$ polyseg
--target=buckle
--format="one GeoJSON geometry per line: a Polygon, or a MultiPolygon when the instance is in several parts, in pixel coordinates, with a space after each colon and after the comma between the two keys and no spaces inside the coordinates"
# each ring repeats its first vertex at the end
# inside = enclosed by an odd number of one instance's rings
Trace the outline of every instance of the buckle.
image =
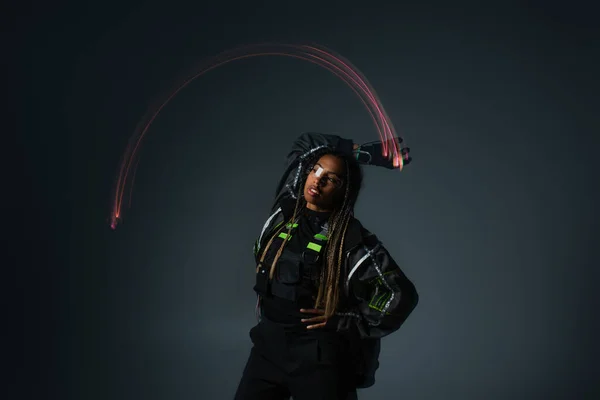
{"type": "Polygon", "coordinates": [[[317,263],[320,259],[320,253],[310,250],[304,250],[302,253],[301,257],[304,264],[312,264],[317,263]]]}

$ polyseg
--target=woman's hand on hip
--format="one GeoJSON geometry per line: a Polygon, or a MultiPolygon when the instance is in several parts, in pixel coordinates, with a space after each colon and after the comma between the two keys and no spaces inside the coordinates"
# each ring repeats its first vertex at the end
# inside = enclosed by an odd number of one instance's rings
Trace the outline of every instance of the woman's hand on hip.
{"type": "Polygon", "coordinates": [[[300,312],[313,315],[317,315],[314,317],[301,319],[301,323],[302,322],[308,323],[307,329],[312,329],[325,327],[326,323],[327,325],[328,318],[324,315],[326,311],[318,309],[300,309],[300,312]]]}

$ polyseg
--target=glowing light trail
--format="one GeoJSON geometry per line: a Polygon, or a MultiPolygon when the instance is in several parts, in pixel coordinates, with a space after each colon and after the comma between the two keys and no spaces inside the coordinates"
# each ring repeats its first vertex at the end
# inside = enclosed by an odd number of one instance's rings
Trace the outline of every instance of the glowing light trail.
{"type": "Polygon", "coordinates": [[[122,205],[127,185],[131,186],[129,192],[129,206],[131,206],[131,196],[138,160],[136,161],[137,155],[144,138],[150,126],[164,107],[187,85],[200,76],[220,66],[236,60],[260,56],[285,56],[304,60],[318,65],[328,70],[347,84],[359,98],[371,116],[382,144],[382,152],[385,157],[393,157],[395,167],[402,171],[404,163],[404,153],[400,147],[402,141],[396,133],[395,129],[375,91],[366,78],[355,66],[341,56],[326,48],[314,45],[272,44],[257,44],[237,48],[223,52],[209,59],[190,77],[184,80],[159,106],[151,108],[136,128],[124,153],[116,183],[110,220],[110,225],[113,230],[122,218],[122,205]],[[393,144],[390,152],[390,144],[393,144]]]}

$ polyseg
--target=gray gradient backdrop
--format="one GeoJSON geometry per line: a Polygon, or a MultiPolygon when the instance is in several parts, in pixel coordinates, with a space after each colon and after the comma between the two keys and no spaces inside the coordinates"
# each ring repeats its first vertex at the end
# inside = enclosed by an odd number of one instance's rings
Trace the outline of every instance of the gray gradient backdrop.
{"type": "Polygon", "coordinates": [[[400,331],[384,339],[377,385],[360,393],[360,400],[593,399],[600,395],[595,292],[598,285],[598,175],[592,162],[598,148],[598,44],[590,9],[571,3],[568,9],[543,2],[481,6],[400,5],[362,9],[293,3],[289,12],[280,7],[175,5],[171,3],[113,7],[84,5],[50,8],[31,18],[22,38],[31,50],[25,53],[30,116],[24,123],[32,134],[26,137],[28,172],[39,197],[51,200],[34,207],[46,245],[25,258],[55,261],[38,263],[28,290],[39,300],[25,303],[27,315],[35,315],[24,356],[40,383],[23,386],[22,395],[78,399],[231,400],[251,346],[247,331],[255,324],[252,245],[267,215],[285,154],[294,138],[303,131],[335,132],[359,142],[377,138],[369,116],[351,90],[327,71],[306,62],[285,58],[259,58],[228,64],[195,81],[168,106],[152,126],[142,150],[132,207],[115,233],[108,229],[111,188],[126,141],[151,100],[202,58],[239,44],[266,40],[315,41],[342,53],[363,71],[378,92],[393,122],[412,150],[414,162],[402,173],[365,167],[366,183],[356,211],[363,224],[378,235],[419,290],[420,303],[400,331]]]}

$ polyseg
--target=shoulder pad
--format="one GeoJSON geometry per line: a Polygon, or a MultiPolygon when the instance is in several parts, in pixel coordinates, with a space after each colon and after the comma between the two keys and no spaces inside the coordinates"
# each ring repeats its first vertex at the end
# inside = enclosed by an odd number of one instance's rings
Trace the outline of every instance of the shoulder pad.
{"type": "Polygon", "coordinates": [[[379,242],[379,240],[376,235],[365,228],[361,225],[361,235],[363,243],[369,247],[371,247],[375,245],[379,242]]]}
{"type": "Polygon", "coordinates": [[[362,243],[368,246],[373,246],[378,243],[378,239],[375,235],[365,228],[364,228],[359,220],[355,218],[353,218],[348,226],[348,230],[346,234],[346,241],[345,246],[346,250],[350,249],[362,243]]]}

